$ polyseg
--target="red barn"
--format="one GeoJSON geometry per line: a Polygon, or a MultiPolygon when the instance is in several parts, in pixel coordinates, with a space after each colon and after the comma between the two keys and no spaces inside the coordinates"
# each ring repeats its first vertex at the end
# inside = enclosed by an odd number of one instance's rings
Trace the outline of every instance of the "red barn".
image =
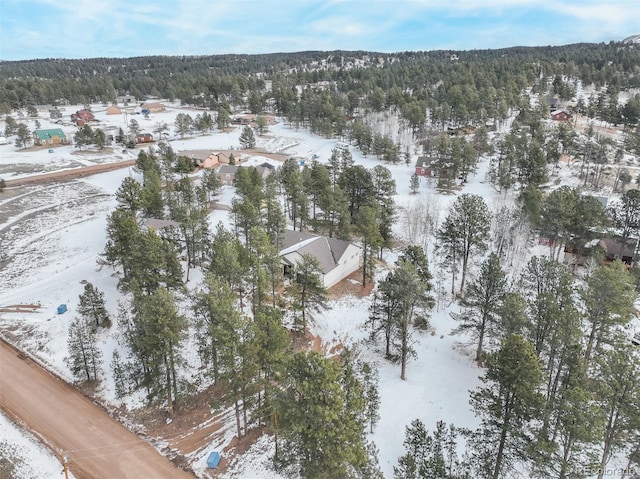
{"type": "Polygon", "coordinates": [[[429,157],[422,156],[418,158],[415,167],[415,173],[417,176],[428,177],[434,176],[434,172],[432,166],[434,162],[434,159],[429,157]]]}
{"type": "Polygon", "coordinates": [[[144,134],[139,134],[135,136],[135,142],[138,143],[145,143],[152,142],[154,141],[153,137],[154,136],[149,133],[142,133],[144,134]]]}
{"type": "Polygon", "coordinates": [[[555,111],[551,112],[551,119],[554,121],[564,121],[566,122],[571,121],[572,117],[573,116],[569,113],[563,110],[557,110],[559,111],[555,111]]]}

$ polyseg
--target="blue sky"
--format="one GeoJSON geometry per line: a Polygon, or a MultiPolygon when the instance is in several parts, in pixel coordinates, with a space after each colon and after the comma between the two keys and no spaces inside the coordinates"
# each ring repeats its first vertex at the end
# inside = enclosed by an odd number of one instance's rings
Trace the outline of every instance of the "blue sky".
{"type": "Polygon", "coordinates": [[[386,52],[445,49],[462,50],[515,46],[556,45],[579,42],[607,42],[640,33],[640,4],[635,0],[267,0],[0,0],[0,59],[123,57],[151,55],[202,55],[232,53],[264,53],[312,50],[364,50],[386,52]]]}

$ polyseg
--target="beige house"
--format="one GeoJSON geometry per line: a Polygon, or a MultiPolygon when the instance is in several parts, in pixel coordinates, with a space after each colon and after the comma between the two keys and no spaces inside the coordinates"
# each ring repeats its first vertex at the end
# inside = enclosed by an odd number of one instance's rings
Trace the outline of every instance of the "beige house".
{"type": "Polygon", "coordinates": [[[108,107],[106,111],[106,114],[109,115],[121,114],[122,112],[121,108],[117,106],[113,105],[109,107],[108,107]]]}
{"type": "Polygon", "coordinates": [[[164,104],[159,102],[152,102],[148,103],[144,103],[140,106],[142,110],[147,110],[151,113],[163,112],[166,109],[164,104]]]}
{"type": "Polygon", "coordinates": [[[296,231],[286,230],[282,248],[279,253],[285,276],[291,277],[295,272],[295,267],[302,259],[304,254],[309,254],[318,260],[324,286],[328,289],[359,269],[362,251],[360,247],[347,241],[296,231]]]}
{"type": "Polygon", "coordinates": [[[186,150],[180,152],[180,155],[190,158],[194,163],[195,167],[200,168],[212,168],[222,164],[229,164],[229,158],[227,154],[208,150],[186,150]]]}
{"type": "Polygon", "coordinates": [[[222,184],[230,186],[234,184],[235,178],[237,171],[240,166],[238,165],[230,165],[221,165],[218,171],[218,176],[222,184]]]}

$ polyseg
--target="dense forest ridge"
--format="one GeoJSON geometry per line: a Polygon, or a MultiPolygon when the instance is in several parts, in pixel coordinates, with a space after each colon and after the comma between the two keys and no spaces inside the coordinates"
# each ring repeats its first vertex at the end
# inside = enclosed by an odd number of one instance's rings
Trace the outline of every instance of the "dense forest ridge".
{"type": "Polygon", "coordinates": [[[598,43],[580,43],[562,46],[518,47],[489,50],[446,50],[386,53],[359,51],[315,51],[253,55],[232,54],[205,56],[153,56],[124,58],[52,59],[0,62],[0,111],[25,107],[30,104],[55,104],[63,99],[72,104],[95,102],[114,102],[117,96],[128,93],[138,98],[148,95],[194,103],[194,97],[208,97],[208,107],[215,107],[223,94],[227,98],[235,94],[263,89],[263,80],[290,79],[290,84],[302,85],[322,81],[335,81],[337,91],[354,90],[362,95],[375,85],[387,91],[396,85],[406,96],[425,97],[443,82],[465,83],[469,75],[477,76],[476,70],[488,68],[492,75],[487,78],[469,78],[469,82],[504,90],[519,96],[523,87],[542,75],[560,75],[581,80],[584,85],[593,84],[598,87],[608,83],[622,90],[640,86],[637,66],[640,62],[640,51],[628,42],[629,38],[622,42],[598,43]],[[514,75],[515,89],[509,89],[509,73],[514,75]]]}

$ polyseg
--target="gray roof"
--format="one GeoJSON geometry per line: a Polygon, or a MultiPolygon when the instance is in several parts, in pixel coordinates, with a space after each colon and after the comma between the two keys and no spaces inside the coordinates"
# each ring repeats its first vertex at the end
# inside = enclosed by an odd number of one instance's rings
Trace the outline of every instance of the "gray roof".
{"type": "Polygon", "coordinates": [[[218,173],[221,174],[225,174],[227,173],[236,174],[238,169],[241,166],[237,165],[228,165],[224,164],[219,168],[218,173]]]}
{"type": "Polygon", "coordinates": [[[305,233],[305,232],[286,230],[282,249],[279,254],[296,263],[296,259],[304,254],[309,254],[313,256],[318,260],[321,271],[325,274],[334,269],[339,263],[340,259],[350,244],[348,241],[305,233]]]}
{"type": "Polygon", "coordinates": [[[420,156],[416,162],[416,167],[422,167],[431,165],[434,161],[434,158],[425,156],[420,156]]]}

